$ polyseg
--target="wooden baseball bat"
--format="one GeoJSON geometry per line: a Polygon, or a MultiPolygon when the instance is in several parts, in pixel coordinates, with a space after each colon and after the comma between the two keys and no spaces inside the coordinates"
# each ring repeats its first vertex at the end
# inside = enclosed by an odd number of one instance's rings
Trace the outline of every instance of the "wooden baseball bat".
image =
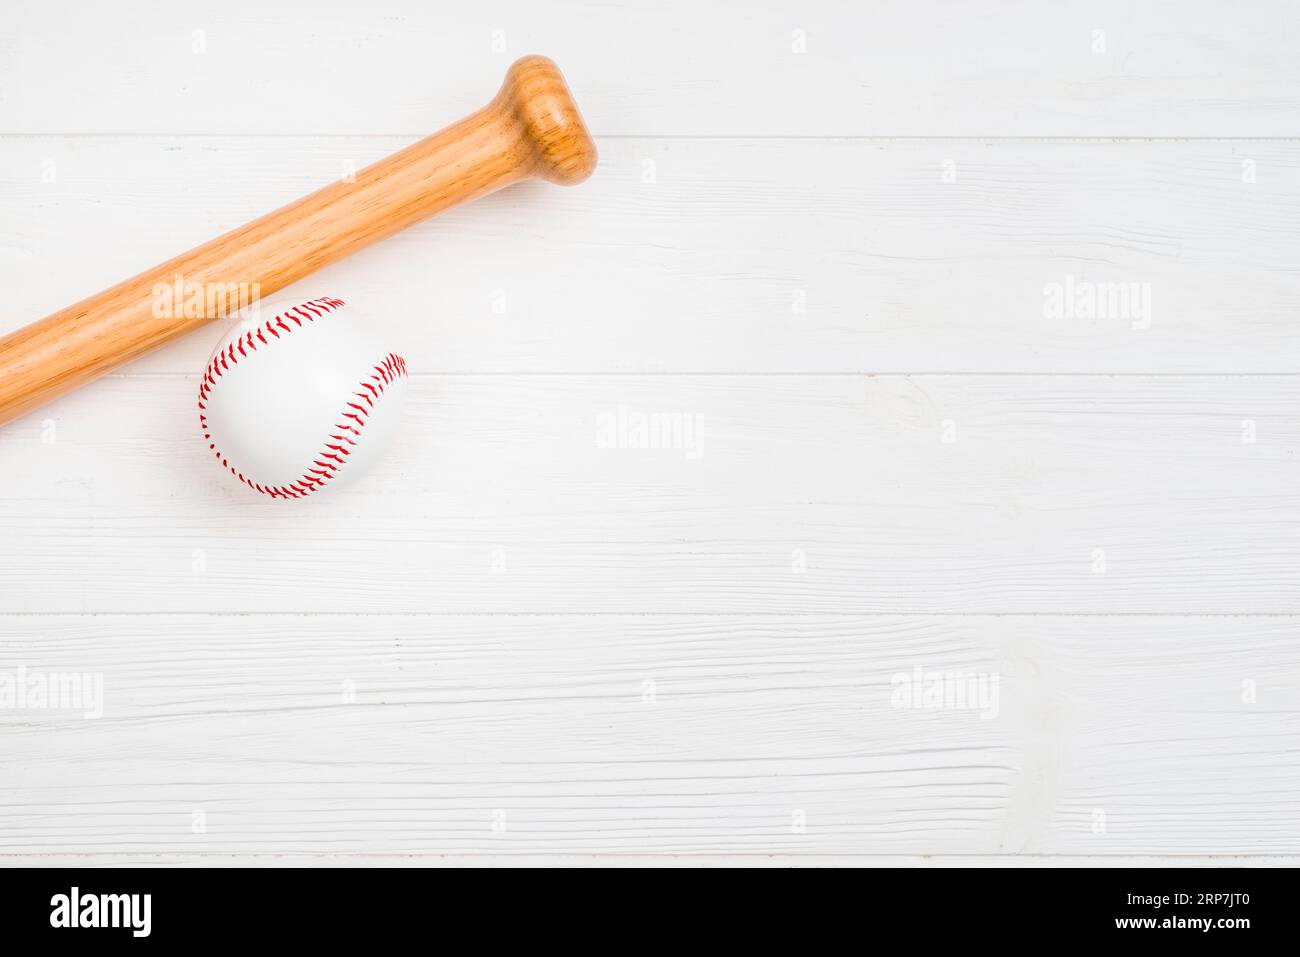
{"type": "Polygon", "coordinates": [[[596,167],[596,150],[558,67],[548,58],[530,55],[513,63],[497,96],[480,111],[356,173],[354,182],[340,181],[0,339],[0,426],[42,403],[238,308],[228,291],[251,288],[264,297],[325,266],[436,213],[524,179],[539,178],[566,185],[582,182],[596,167]],[[171,294],[173,288],[203,290],[200,308],[185,308],[171,294]]]}

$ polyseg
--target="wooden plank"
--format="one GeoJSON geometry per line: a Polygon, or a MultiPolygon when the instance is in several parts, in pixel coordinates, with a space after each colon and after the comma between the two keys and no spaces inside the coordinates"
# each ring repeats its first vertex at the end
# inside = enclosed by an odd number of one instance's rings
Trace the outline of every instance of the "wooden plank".
{"type": "Polygon", "coordinates": [[[435,4],[342,7],[295,0],[253,10],[189,0],[159,4],[75,5],[54,0],[11,0],[0,28],[0,72],[41,79],[0,88],[0,133],[344,133],[425,134],[483,104],[494,92],[508,63],[520,54],[546,52],[564,68],[594,129],[602,135],[1110,136],[1295,136],[1300,134],[1300,27],[1286,0],[1243,5],[1221,0],[1165,0],[1141,4],[1104,0],[1073,8],[1016,0],[970,5],[911,0],[865,3],[843,0],[702,4],[679,0],[643,5],[516,0],[453,8],[435,4]]]}
{"type": "MultiPolygon", "coordinates": [[[[611,140],[602,142],[605,164],[590,183],[575,189],[526,186],[430,221],[298,285],[307,298],[325,289],[365,309],[419,371],[430,372],[1300,372],[1293,305],[1300,297],[1300,143],[1110,143],[611,140]]],[[[7,223],[0,237],[0,283],[10,292],[0,331],[18,327],[271,209],[403,145],[404,139],[204,139],[177,145],[155,138],[42,138],[5,140],[0,185],[7,223]]],[[[211,329],[135,365],[136,372],[200,371],[221,330],[211,329]]]]}
{"type": "Polygon", "coordinates": [[[79,710],[0,709],[0,730],[10,773],[0,788],[0,848],[6,854],[723,854],[1164,854],[1296,854],[1300,844],[1293,717],[1300,705],[1300,662],[1294,617],[901,617],[235,616],[0,617],[1,670],[43,680],[74,673],[102,676],[102,716],[87,720],[79,710]],[[994,709],[907,707],[897,693],[918,671],[926,677],[997,677],[994,709]]]}
{"type": "Polygon", "coordinates": [[[6,429],[0,451],[6,493],[0,501],[0,608],[9,612],[114,611],[590,612],[1029,612],[1294,613],[1300,611],[1300,485],[1296,482],[1300,380],[1295,377],[817,376],[421,376],[412,381],[402,441],[369,479],[330,498],[283,504],[229,486],[196,434],[195,377],[158,376],[108,379],[6,429]],[[665,416],[658,448],[650,448],[649,416],[665,416]]]}

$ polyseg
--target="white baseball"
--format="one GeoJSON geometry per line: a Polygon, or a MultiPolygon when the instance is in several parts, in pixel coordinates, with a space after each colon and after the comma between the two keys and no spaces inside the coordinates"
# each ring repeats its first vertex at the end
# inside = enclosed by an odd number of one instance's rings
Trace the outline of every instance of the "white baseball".
{"type": "Polygon", "coordinates": [[[324,297],[309,300],[291,299],[259,304],[255,317],[238,323],[218,345],[203,375],[198,400],[201,427],[211,455],[236,480],[253,492],[279,499],[302,498],[345,484],[362,473],[380,457],[397,431],[407,380],[405,360],[377,344],[372,331],[341,299],[324,297]]]}

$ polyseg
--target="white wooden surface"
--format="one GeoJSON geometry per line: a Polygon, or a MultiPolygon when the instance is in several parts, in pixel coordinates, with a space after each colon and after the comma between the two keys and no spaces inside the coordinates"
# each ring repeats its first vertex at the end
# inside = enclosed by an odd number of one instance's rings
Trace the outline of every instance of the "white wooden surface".
{"type": "Polygon", "coordinates": [[[525,186],[420,226],[305,283],[363,305],[416,371],[404,440],[367,482],[330,500],[272,506],[229,488],[203,456],[192,419],[196,374],[218,331],[180,343],[0,431],[0,668],[102,675],[103,717],[68,710],[0,708],[0,863],[498,863],[1272,863],[1300,856],[1300,337],[1300,22],[1287,3],[1037,3],[477,4],[82,4],[18,1],[0,22],[0,330],[9,330],[395,149],[484,101],[515,54],[548,52],[565,68],[600,142],[602,169],[578,190],[525,186]],[[898,708],[894,681],[917,670],[998,676],[998,713],[898,708]],[[1055,317],[1045,303],[1056,284],[1134,283],[1151,297],[1147,316],[1055,317]],[[601,448],[601,416],[622,411],[684,415],[700,429],[679,449],[601,448]]]}
{"type": "MultiPolygon", "coordinates": [[[[602,167],[579,191],[528,185],[427,222],[308,281],[366,304],[393,329],[416,368],[429,372],[1298,372],[1295,330],[1278,307],[1299,301],[1300,141],[1183,141],[674,139],[601,137],[602,167]],[[1074,282],[1144,283],[1151,289],[1149,323],[1137,317],[1046,318],[1044,286],[1074,282]],[[583,289],[586,308],[571,308],[574,289],[583,289]]],[[[0,169],[0,199],[11,212],[0,267],[24,277],[1,321],[7,326],[49,312],[294,198],[411,142],[410,137],[36,137],[9,138],[0,169]],[[54,183],[40,181],[46,163],[54,165],[54,183]]],[[[142,361],[136,370],[191,373],[205,363],[213,337],[199,336],[142,361]]]]}

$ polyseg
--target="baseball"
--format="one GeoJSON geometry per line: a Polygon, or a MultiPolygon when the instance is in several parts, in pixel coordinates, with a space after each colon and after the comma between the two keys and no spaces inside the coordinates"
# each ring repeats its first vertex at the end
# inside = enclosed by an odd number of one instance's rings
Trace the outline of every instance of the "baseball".
{"type": "Polygon", "coordinates": [[[328,296],[312,299],[286,299],[263,303],[233,328],[216,348],[203,374],[198,397],[200,425],[210,454],[232,478],[250,491],[276,499],[300,499],[348,484],[379,459],[397,431],[407,380],[405,359],[376,342],[371,329],[342,300],[328,296]]]}

